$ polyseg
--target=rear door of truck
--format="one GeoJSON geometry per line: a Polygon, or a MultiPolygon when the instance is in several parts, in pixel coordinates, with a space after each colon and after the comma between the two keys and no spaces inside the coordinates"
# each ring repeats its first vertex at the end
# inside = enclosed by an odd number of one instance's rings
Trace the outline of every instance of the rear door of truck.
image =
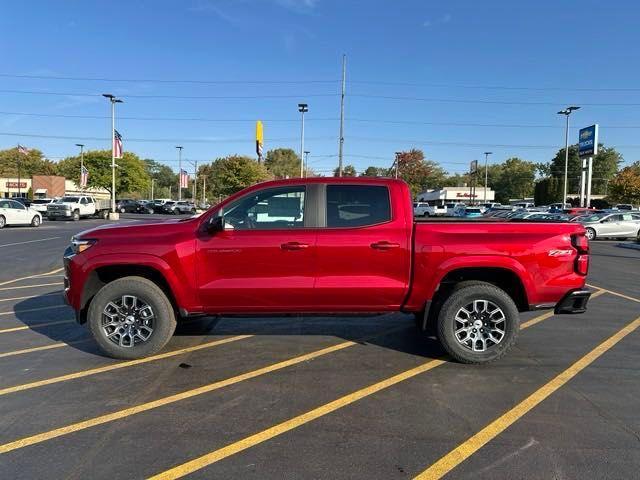
{"type": "Polygon", "coordinates": [[[410,274],[412,222],[407,222],[407,210],[412,208],[411,202],[398,200],[408,194],[403,191],[400,183],[382,181],[367,183],[328,183],[324,191],[325,224],[319,228],[316,247],[318,272],[315,283],[314,294],[319,307],[329,310],[346,311],[380,311],[396,309],[401,305],[407,292],[410,274]]]}

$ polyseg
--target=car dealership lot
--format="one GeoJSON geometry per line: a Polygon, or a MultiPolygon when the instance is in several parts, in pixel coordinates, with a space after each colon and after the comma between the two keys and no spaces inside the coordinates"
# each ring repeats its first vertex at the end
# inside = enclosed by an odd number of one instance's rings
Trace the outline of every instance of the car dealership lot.
{"type": "MultiPolygon", "coordinates": [[[[290,317],[201,319],[184,324],[160,355],[125,363],[100,356],[84,328],[73,323],[71,310],[62,303],[61,254],[73,233],[105,223],[102,219],[76,222],[46,222],[39,228],[8,228],[0,232],[0,427],[0,478],[142,478],[164,473],[166,479],[189,475],[195,478],[408,478],[424,473],[427,478],[634,478],[640,461],[637,399],[640,393],[640,333],[634,320],[640,316],[640,252],[615,247],[616,242],[593,242],[589,283],[597,291],[586,314],[554,316],[545,311],[523,314],[519,345],[508,356],[489,366],[478,367],[447,362],[436,342],[418,335],[409,316],[394,314],[371,317],[290,317]]],[[[120,222],[151,221],[161,216],[126,214],[120,222]]]]}

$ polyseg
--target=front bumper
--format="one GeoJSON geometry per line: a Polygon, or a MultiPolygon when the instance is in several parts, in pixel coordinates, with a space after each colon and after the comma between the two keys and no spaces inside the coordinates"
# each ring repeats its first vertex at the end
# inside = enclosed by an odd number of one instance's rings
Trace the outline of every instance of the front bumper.
{"type": "Polygon", "coordinates": [[[584,313],[587,308],[587,304],[592,292],[588,290],[580,289],[577,290],[573,290],[566,294],[556,305],[554,309],[554,314],[575,314],[584,313]]]}

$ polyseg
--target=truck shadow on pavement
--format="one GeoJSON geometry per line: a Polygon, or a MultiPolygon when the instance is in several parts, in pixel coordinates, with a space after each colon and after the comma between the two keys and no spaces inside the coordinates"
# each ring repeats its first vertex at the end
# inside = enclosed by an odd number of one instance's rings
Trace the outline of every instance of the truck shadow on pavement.
{"type": "MultiPolygon", "coordinates": [[[[178,321],[174,337],[180,337],[180,347],[202,343],[209,341],[214,337],[242,335],[294,337],[299,336],[324,336],[389,348],[407,354],[432,358],[443,355],[443,351],[436,340],[418,332],[410,316],[398,313],[363,316],[312,316],[308,315],[231,317],[203,317],[178,321]]],[[[19,301],[13,307],[15,318],[21,325],[7,326],[27,326],[33,332],[48,337],[51,341],[68,343],[70,347],[86,353],[104,356],[92,339],[86,326],[76,323],[72,309],[63,304],[61,297],[54,295],[43,295],[19,301]]],[[[169,351],[175,348],[173,338],[162,351],[169,351]]]]}

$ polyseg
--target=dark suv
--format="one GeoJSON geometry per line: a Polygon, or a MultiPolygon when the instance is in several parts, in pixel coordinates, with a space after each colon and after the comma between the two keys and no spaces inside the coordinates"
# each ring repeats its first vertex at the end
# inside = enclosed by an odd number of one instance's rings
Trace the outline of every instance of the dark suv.
{"type": "Polygon", "coordinates": [[[137,213],[138,209],[138,201],[131,199],[122,199],[117,201],[116,206],[116,210],[121,213],[137,213]]]}

